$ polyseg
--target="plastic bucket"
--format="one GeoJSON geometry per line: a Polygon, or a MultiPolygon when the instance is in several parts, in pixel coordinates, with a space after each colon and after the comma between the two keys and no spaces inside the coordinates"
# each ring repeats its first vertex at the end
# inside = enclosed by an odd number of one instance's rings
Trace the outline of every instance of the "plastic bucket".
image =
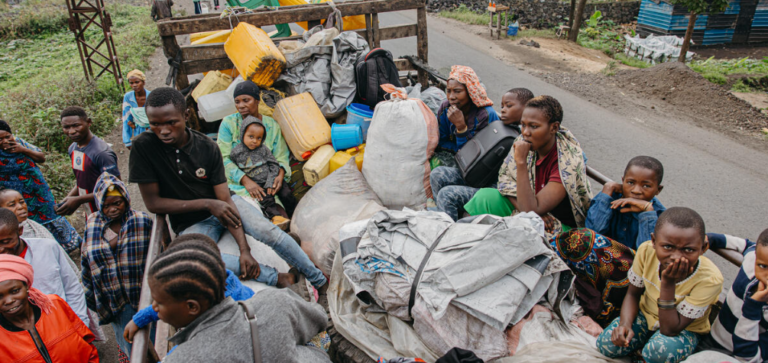
{"type": "Polygon", "coordinates": [[[363,134],[363,139],[366,140],[367,138],[367,134],[372,118],[374,112],[368,105],[353,103],[346,108],[348,113],[347,115],[346,124],[357,124],[361,126],[363,134]]]}
{"type": "Polygon", "coordinates": [[[514,23],[509,25],[508,28],[507,32],[507,36],[516,36],[518,33],[519,26],[517,22],[514,23]]]}
{"type": "Polygon", "coordinates": [[[363,143],[363,134],[361,126],[357,124],[350,124],[342,125],[333,123],[331,133],[332,144],[335,151],[343,150],[358,146],[363,143]]]}

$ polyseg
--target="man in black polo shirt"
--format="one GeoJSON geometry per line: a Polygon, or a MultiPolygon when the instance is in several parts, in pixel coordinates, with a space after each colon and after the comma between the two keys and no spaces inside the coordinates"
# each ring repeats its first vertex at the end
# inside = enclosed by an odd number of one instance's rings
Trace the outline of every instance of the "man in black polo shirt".
{"type": "Polygon", "coordinates": [[[246,233],[269,246],[289,264],[297,269],[318,289],[328,281],[293,239],[264,217],[260,210],[238,196],[232,196],[227,186],[222,156],[215,142],[202,133],[186,128],[186,121],[189,116],[183,94],[172,88],[164,87],[152,91],[145,102],[151,132],[142,133],[133,143],[129,161],[130,182],[137,183],[148,211],[158,214],[168,214],[172,228],[177,234],[202,233],[217,241],[226,228],[232,233],[240,249],[239,262],[230,255],[222,254],[226,267],[243,278],[253,278],[268,285],[284,287],[296,282],[292,274],[280,274],[272,267],[258,264],[251,254],[245,238],[246,233]]]}

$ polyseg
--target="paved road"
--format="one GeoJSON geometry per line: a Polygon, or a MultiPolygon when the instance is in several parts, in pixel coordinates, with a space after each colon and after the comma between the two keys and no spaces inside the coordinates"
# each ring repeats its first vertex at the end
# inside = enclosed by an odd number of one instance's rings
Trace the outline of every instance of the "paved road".
{"type": "MultiPolygon", "coordinates": [[[[565,112],[564,126],[572,130],[580,141],[589,159],[589,164],[614,179],[619,179],[628,160],[637,155],[649,155],[659,158],[665,166],[664,190],[660,197],[666,206],[688,206],[699,212],[704,218],[709,231],[728,233],[754,239],[768,224],[766,201],[768,194],[768,159],[764,154],[741,145],[726,136],[697,127],[681,121],[640,114],[631,119],[619,115],[545,82],[490,55],[490,47],[498,48],[484,37],[471,34],[440,19],[431,17],[428,21],[429,29],[429,64],[445,73],[451,65],[460,64],[473,67],[482,79],[494,101],[498,102],[505,91],[514,87],[527,87],[537,95],[546,94],[556,97],[562,104],[565,112]]],[[[392,51],[395,56],[416,54],[415,38],[383,41],[382,47],[392,51]]],[[[382,14],[381,21],[387,26],[415,22],[415,11],[382,14]]],[[[726,277],[728,286],[735,274],[735,268],[717,256],[712,256],[726,277]]],[[[593,192],[600,192],[599,187],[593,185],[593,192]]]]}

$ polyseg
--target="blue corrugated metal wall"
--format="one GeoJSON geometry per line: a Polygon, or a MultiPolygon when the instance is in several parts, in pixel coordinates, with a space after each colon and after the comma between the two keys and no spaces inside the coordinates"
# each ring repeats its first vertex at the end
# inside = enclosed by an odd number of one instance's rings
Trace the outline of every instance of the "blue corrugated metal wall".
{"type": "MultiPolygon", "coordinates": [[[[683,9],[662,1],[658,4],[650,0],[642,0],[638,17],[638,32],[662,35],[673,35],[684,36],[688,23],[688,16],[683,9]]],[[[698,16],[694,26],[693,40],[697,43],[706,45],[728,43],[732,42],[738,15],[741,9],[740,0],[732,0],[726,10],[722,13],[711,16],[698,16]]],[[[761,0],[753,21],[753,27],[765,27],[768,31],[768,0],[761,0]]]]}

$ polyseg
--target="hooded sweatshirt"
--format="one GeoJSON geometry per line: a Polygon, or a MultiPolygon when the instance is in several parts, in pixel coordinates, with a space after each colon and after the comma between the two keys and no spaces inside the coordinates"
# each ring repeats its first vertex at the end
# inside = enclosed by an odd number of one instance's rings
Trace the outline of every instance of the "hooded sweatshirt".
{"type": "Polygon", "coordinates": [[[88,216],[84,243],[81,247],[82,282],[88,307],[98,313],[102,324],[110,323],[127,303],[138,311],[141,288],[153,223],[152,218],[146,213],[134,210],[130,206],[130,198],[126,186],[115,176],[105,172],[98,179],[94,188],[95,203],[98,211],[88,216]],[[118,190],[126,202],[126,210],[119,220],[121,225],[116,248],[112,249],[104,234],[112,220],[103,213],[102,206],[110,190],[118,190]]]}
{"type": "MultiPolygon", "coordinates": [[[[259,292],[245,303],[257,319],[262,361],[266,363],[319,363],[330,362],[329,356],[321,349],[304,345],[327,326],[327,315],[320,305],[304,301],[292,291],[285,289],[267,289],[259,292]]],[[[184,328],[179,330],[169,341],[177,345],[173,354],[166,356],[163,363],[218,362],[253,362],[252,340],[249,322],[245,318],[242,308],[229,296],[218,304],[212,307],[184,328]]]]}
{"type": "Polygon", "coordinates": [[[251,125],[258,124],[265,129],[265,137],[266,135],[266,130],[261,120],[253,116],[248,116],[242,121],[240,129],[240,143],[234,147],[230,155],[230,159],[252,180],[262,187],[271,187],[279,173],[280,165],[277,160],[268,148],[263,144],[252,150],[245,146],[244,140],[247,128],[251,125]]]}

